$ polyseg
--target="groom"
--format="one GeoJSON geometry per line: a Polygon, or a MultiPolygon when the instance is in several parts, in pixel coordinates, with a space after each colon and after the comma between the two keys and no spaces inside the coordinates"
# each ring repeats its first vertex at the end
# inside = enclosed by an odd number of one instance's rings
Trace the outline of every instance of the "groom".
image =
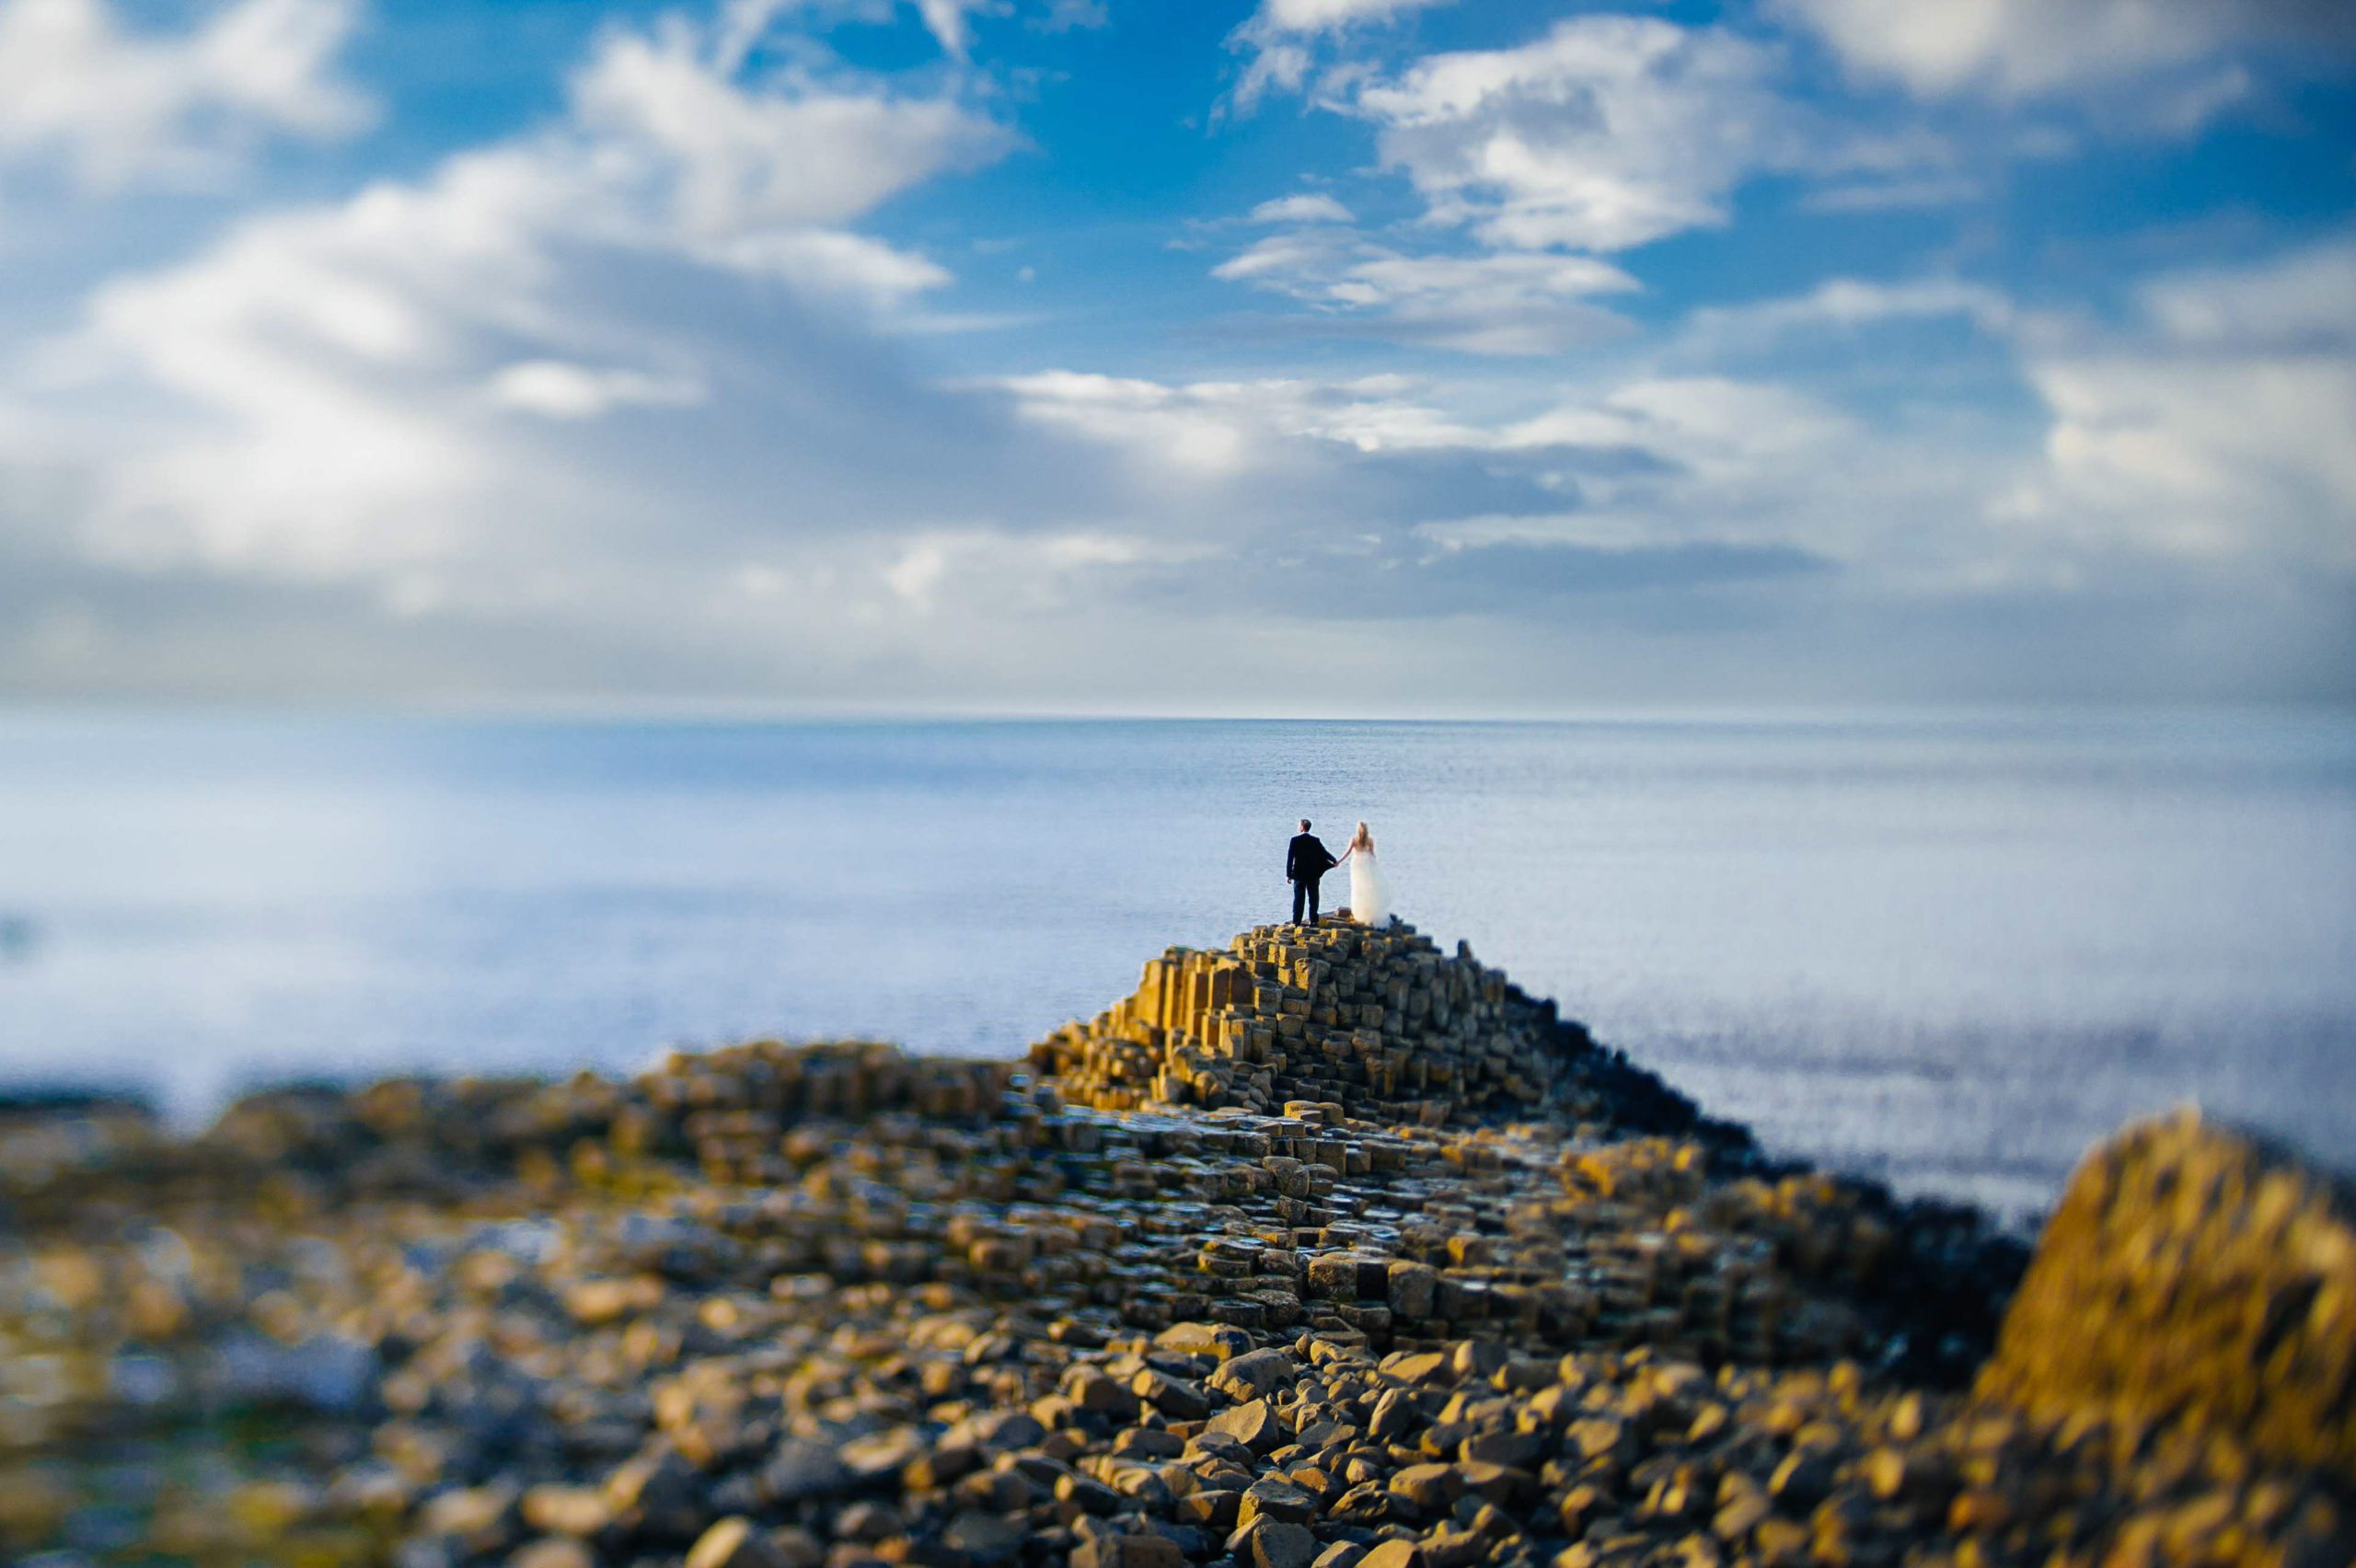
{"type": "Polygon", "coordinates": [[[1301,924],[1305,902],[1308,924],[1315,925],[1319,911],[1319,882],[1323,873],[1337,863],[1319,839],[1311,835],[1311,820],[1299,819],[1299,833],[1290,840],[1286,872],[1293,886],[1293,923],[1301,924]]]}

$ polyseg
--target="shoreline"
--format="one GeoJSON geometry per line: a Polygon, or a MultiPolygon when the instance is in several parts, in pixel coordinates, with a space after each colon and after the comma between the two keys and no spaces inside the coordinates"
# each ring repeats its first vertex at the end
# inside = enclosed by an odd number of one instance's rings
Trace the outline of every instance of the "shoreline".
{"type": "Polygon", "coordinates": [[[1779,1162],[1496,972],[1402,928],[1261,927],[1210,952],[1170,949],[1113,1008],[1049,1033],[1023,1063],[908,1057],[886,1046],[756,1044],[671,1058],[630,1080],[406,1080],[248,1096],[199,1138],[170,1140],[133,1116],[0,1116],[7,1236],[18,1259],[1,1325],[40,1375],[0,1401],[0,1542],[113,1562],[152,1551],[190,1560],[720,1568],[1466,1568],[1650,1562],[2106,1562],[2118,1542],[2230,1493],[2235,1561],[2324,1562],[2349,1541],[2345,1481],[2328,1467],[2244,1452],[2228,1476],[2195,1451],[2216,1433],[2085,1419],[2041,1371],[1996,1401],[1999,1336],[2028,1251],[1969,1210],[1779,1162]],[[145,1492],[121,1493],[122,1453],[147,1453],[145,1492]],[[2255,1485],[2281,1505],[2245,1520],[2255,1485]]]}

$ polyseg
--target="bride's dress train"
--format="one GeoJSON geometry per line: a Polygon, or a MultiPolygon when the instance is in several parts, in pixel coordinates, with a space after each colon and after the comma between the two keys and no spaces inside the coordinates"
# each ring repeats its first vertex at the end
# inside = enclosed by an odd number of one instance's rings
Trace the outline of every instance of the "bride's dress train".
{"type": "Polygon", "coordinates": [[[1371,848],[1357,847],[1349,854],[1350,883],[1350,909],[1353,919],[1361,925],[1379,926],[1386,924],[1392,915],[1391,896],[1386,880],[1371,848]]]}

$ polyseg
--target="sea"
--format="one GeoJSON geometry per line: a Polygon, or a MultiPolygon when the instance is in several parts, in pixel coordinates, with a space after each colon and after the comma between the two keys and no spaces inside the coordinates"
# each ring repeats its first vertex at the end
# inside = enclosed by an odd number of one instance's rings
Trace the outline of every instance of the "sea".
{"type": "Polygon", "coordinates": [[[1356,820],[1369,821],[1402,916],[1451,951],[1459,941],[1769,1147],[2033,1223],[2088,1144],[2127,1119],[2187,1104],[2258,1127],[2343,1169],[2356,1150],[2356,716],[2340,710],[1611,716],[1549,723],[542,720],[23,712],[0,714],[0,1089],[134,1090],[190,1126],[254,1086],[410,1072],[561,1074],[636,1069],[664,1049],[756,1037],[883,1039],[927,1052],[1010,1055],[1065,1019],[1093,1015],[1169,945],[1213,946],[1288,912],[1284,846],[1301,815],[1338,851],[1356,820]]]}

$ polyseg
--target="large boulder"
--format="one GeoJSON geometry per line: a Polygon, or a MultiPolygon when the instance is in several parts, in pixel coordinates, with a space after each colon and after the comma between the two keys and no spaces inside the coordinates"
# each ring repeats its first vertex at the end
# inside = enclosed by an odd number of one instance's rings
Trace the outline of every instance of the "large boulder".
{"type": "Polygon", "coordinates": [[[2260,1459],[2318,1467],[2356,1482],[2356,1195],[2346,1182],[2322,1173],[2275,1145],[2188,1112],[2131,1126],[2090,1154],[2079,1167],[2045,1229],[1981,1378],[1981,1391],[2048,1414],[2096,1407],[2143,1424],[2177,1424],[2237,1442],[2260,1459]]]}

